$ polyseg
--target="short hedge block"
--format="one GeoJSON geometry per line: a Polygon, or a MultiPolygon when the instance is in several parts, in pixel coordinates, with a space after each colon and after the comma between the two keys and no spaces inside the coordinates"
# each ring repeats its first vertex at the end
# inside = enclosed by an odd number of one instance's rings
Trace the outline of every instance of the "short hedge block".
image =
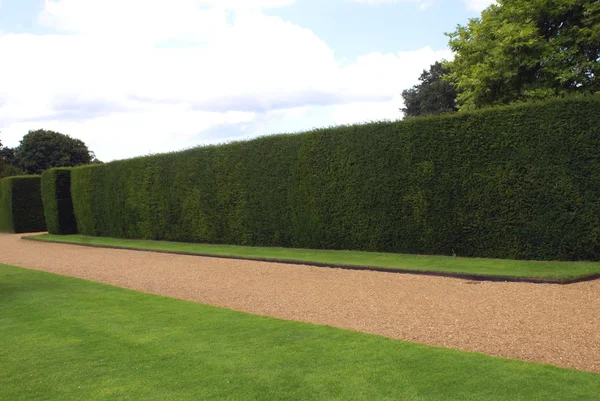
{"type": "Polygon", "coordinates": [[[17,176],[3,179],[0,182],[0,232],[18,233],[46,231],[46,227],[43,204],[41,199],[40,176],[17,176]]]}

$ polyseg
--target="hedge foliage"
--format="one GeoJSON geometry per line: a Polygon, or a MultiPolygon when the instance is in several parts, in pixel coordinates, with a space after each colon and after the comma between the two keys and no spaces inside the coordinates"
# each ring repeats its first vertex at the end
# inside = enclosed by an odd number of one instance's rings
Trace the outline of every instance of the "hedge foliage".
{"type": "Polygon", "coordinates": [[[46,231],[46,226],[40,188],[40,176],[18,176],[5,178],[0,181],[0,231],[14,233],[37,232],[46,231]]]}
{"type": "Polygon", "coordinates": [[[72,172],[73,203],[80,233],[98,236],[252,245],[357,250],[527,259],[600,260],[600,98],[596,96],[483,110],[476,112],[315,130],[301,134],[270,136],[248,141],[113,162],[101,166],[77,167],[72,172]]]}
{"type": "Polygon", "coordinates": [[[71,168],[55,168],[44,171],[41,176],[41,192],[44,208],[47,229],[50,234],[64,235],[77,233],[77,227],[71,196],[71,168]]]}
{"type": "Polygon", "coordinates": [[[7,179],[2,179],[0,182],[0,232],[12,232],[13,225],[12,206],[12,187],[7,179]]]}

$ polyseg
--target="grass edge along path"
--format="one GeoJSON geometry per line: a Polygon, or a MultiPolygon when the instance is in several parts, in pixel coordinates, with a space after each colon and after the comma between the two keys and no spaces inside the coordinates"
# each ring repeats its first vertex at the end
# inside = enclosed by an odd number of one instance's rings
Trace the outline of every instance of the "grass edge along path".
{"type": "Polygon", "coordinates": [[[455,257],[449,256],[419,255],[331,250],[313,250],[290,248],[238,246],[234,245],[220,245],[144,240],[121,239],[102,237],[93,237],[78,235],[58,235],[43,234],[31,236],[24,236],[23,239],[78,245],[203,256],[241,259],[355,269],[430,275],[478,280],[568,284],[600,278],[600,262],[535,261],[455,257]]]}
{"type": "Polygon", "coordinates": [[[143,293],[79,279],[0,264],[0,337],[4,340],[0,352],[0,399],[49,401],[71,399],[101,400],[110,399],[131,400],[338,400],[475,401],[600,400],[600,374],[417,344],[341,329],[264,317],[186,301],[143,293]]]}

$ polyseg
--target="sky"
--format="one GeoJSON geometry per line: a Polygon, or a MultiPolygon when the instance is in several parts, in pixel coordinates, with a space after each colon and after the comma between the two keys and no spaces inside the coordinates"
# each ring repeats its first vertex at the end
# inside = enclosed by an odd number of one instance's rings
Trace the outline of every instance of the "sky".
{"type": "Polygon", "coordinates": [[[108,161],[278,133],[297,132],[334,125],[401,119],[402,91],[418,83],[419,74],[436,61],[453,57],[444,34],[478,16],[494,0],[0,0],[0,139],[5,146],[16,146],[28,131],[42,128],[61,132],[84,141],[100,160],[108,161]]]}

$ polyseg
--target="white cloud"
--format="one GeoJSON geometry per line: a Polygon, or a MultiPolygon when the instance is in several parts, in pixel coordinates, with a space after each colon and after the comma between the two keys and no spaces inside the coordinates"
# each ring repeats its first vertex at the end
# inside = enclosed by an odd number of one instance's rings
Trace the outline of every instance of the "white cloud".
{"type": "Polygon", "coordinates": [[[253,9],[276,8],[289,6],[295,3],[295,0],[196,0],[201,5],[215,7],[219,7],[233,9],[253,9]]]}
{"type": "Polygon", "coordinates": [[[102,1],[92,0],[62,0],[56,1],[46,0],[44,9],[39,18],[41,23],[62,31],[73,32],[98,36],[103,40],[126,41],[141,44],[153,44],[160,39],[185,38],[197,41],[205,41],[210,39],[212,35],[218,35],[220,31],[226,24],[226,13],[224,8],[204,8],[195,0],[150,1],[140,0],[106,0],[102,1]]]}
{"type": "Polygon", "coordinates": [[[97,156],[104,161],[154,153],[159,153],[177,150],[221,139],[212,137],[203,138],[202,132],[224,123],[233,124],[252,121],[254,117],[253,113],[233,112],[222,113],[196,112],[191,111],[184,105],[163,106],[165,105],[124,112],[114,113],[88,120],[67,119],[59,120],[50,118],[35,122],[29,121],[13,123],[7,133],[5,144],[9,145],[9,139],[13,143],[29,130],[41,128],[54,130],[82,139],[97,156]]]}
{"type": "Polygon", "coordinates": [[[402,118],[399,112],[402,102],[401,96],[395,96],[392,100],[379,102],[355,102],[344,105],[336,106],[333,115],[333,120],[336,125],[345,124],[363,123],[375,121],[388,120],[396,120],[402,118]]]}
{"type": "Polygon", "coordinates": [[[423,1],[424,0],[345,0],[348,2],[358,3],[365,4],[373,4],[371,5],[379,4],[408,2],[419,3],[423,1]]]}
{"type": "Polygon", "coordinates": [[[491,4],[495,4],[497,2],[494,0],[464,0],[464,2],[468,10],[478,12],[480,12],[491,5],[491,4]]]}
{"type": "Polygon", "coordinates": [[[413,3],[418,4],[420,9],[423,10],[427,9],[433,4],[434,0],[346,0],[346,2],[350,2],[355,3],[373,5],[387,4],[400,3],[413,3]]]}
{"type": "Polygon", "coordinates": [[[403,101],[400,95],[401,91],[414,85],[421,74],[423,69],[428,67],[436,61],[442,59],[451,60],[453,56],[450,50],[435,51],[429,47],[414,51],[400,52],[396,54],[389,54],[373,53],[360,58],[352,65],[341,71],[341,75],[346,75],[347,82],[355,82],[353,86],[348,85],[343,89],[363,96],[372,95],[381,95],[383,99],[378,101],[370,102],[353,102],[336,106],[333,116],[335,124],[347,124],[368,122],[378,120],[395,120],[402,117],[399,110],[403,105],[403,101]]]}
{"type": "Polygon", "coordinates": [[[57,130],[82,139],[103,160],[173,150],[205,143],[286,131],[294,131],[335,123],[349,123],[375,119],[392,119],[399,116],[399,93],[416,82],[422,70],[438,59],[451,57],[449,50],[435,51],[430,48],[394,54],[374,53],[362,56],[347,66],[341,66],[330,47],[311,31],[277,17],[266,16],[256,8],[287,5],[291,1],[226,1],[235,11],[225,11],[223,1],[174,0],[169,2],[98,0],[64,0],[47,3],[41,18],[53,26],[70,33],[49,35],[0,34],[0,54],[12,63],[4,63],[0,77],[0,127],[3,143],[13,147],[28,130],[42,128],[57,130]],[[193,45],[175,48],[160,45],[169,39],[186,40],[193,45]]]}

